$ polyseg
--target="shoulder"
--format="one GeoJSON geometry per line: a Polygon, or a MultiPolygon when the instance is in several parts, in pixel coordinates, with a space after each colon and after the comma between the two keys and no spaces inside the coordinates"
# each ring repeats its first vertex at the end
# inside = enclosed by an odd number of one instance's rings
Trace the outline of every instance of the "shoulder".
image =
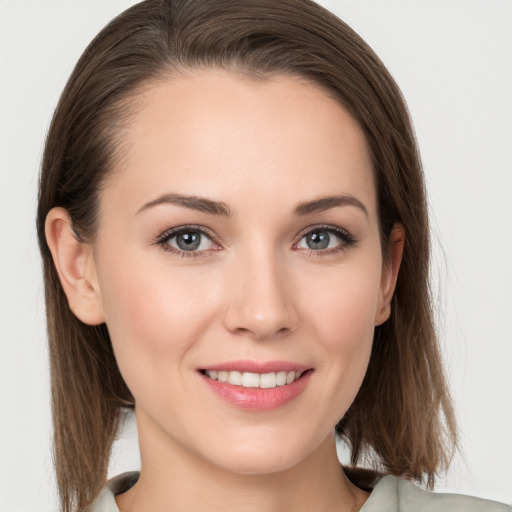
{"type": "Polygon", "coordinates": [[[366,503],[361,510],[361,512],[453,512],[457,511],[472,512],[512,512],[512,508],[507,505],[474,497],[455,494],[426,492],[408,481],[392,476],[386,476],[381,479],[375,487],[366,503]]]}
{"type": "Polygon", "coordinates": [[[132,487],[137,481],[139,477],[139,472],[126,472],[108,481],[100,493],[89,507],[88,507],[86,512],[119,512],[115,499],[116,495],[126,491],[132,487]]]}
{"type": "MultiPolygon", "coordinates": [[[[408,481],[392,476],[384,476],[377,484],[371,493],[369,498],[360,512],[479,512],[512,512],[512,508],[504,504],[463,495],[425,492],[408,481]]],[[[124,492],[134,485],[139,477],[139,472],[129,472],[121,475],[109,481],[86,512],[119,512],[115,499],[115,495],[124,492]]]]}

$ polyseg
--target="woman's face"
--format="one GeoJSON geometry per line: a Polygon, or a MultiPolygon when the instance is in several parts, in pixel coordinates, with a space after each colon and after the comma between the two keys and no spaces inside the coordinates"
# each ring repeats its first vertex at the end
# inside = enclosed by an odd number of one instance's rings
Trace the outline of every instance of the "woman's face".
{"type": "Polygon", "coordinates": [[[292,467],[321,446],[354,399],[365,374],[370,356],[374,326],[386,320],[394,280],[391,269],[383,267],[372,165],[363,134],[356,123],[339,104],[318,87],[297,78],[281,76],[258,82],[221,72],[207,71],[162,81],[141,93],[139,110],[126,133],[124,153],[100,195],[100,227],[93,254],[100,301],[122,375],[135,398],[142,454],[167,450],[198,456],[202,460],[238,473],[261,473],[292,467]]]}

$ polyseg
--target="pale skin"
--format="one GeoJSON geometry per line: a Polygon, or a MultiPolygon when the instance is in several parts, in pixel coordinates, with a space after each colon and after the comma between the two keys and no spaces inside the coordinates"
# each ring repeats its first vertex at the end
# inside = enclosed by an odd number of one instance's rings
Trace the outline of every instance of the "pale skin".
{"type": "Polygon", "coordinates": [[[154,511],[355,511],[361,508],[369,495],[349,482],[337,460],[333,430],[356,396],[368,365],[374,327],[387,320],[401,258],[404,237],[402,227],[396,224],[390,239],[390,259],[384,262],[379,231],[376,191],[371,160],[362,131],[345,110],[319,87],[295,77],[277,76],[261,81],[244,80],[227,72],[208,70],[162,80],[140,92],[140,106],[126,131],[123,155],[100,195],[99,229],[93,243],[80,243],[73,234],[67,212],[59,207],[49,213],[46,225],[47,239],[72,311],[86,324],[107,323],[121,373],[135,398],[141,457],[141,477],[132,489],[116,497],[121,512],[154,511]],[[266,411],[246,411],[226,402],[207,387],[200,369],[227,361],[290,361],[312,368],[304,392],[281,407],[266,411]],[[183,235],[168,231],[183,226],[201,242],[195,247],[183,245],[183,235]],[[327,241],[326,246],[312,244],[311,235],[327,241]],[[198,197],[215,203],[197,202],[198,197]]]}

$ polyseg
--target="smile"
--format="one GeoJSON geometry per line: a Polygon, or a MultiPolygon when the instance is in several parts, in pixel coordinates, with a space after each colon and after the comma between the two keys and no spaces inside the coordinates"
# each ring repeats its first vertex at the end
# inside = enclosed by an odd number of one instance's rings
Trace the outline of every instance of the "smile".
{"type": "Polygon", "coordinates": [[[310,367],[290,362],[276,361],[260,363],[249,361],[234,361],[227,363],[223,363],[205,368],[199,371],[203,381],[214,394],[232,406],[247,411],[268,411],[282,407],[298,398],[306,388],[314,369],[310,367]]]}
{"type": "Polygon", "coordinates": [[[282,371],[259,374],[250,372],[206,370],[203,373],[211,379],[221,382],[228,383],[235,386],[240,386],[246,388],[254,388],[267,389],[289,385],[300,378],[303,372],[297,371],[282,371]]]}

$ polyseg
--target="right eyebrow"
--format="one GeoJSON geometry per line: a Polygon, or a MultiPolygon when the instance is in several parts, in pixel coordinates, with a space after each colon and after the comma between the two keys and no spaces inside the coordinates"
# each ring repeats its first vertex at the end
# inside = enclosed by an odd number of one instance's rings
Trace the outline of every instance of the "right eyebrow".
{"type": "Polygon", "coordinates": [[[231,216],[231,212],[228,206],[224,203],[197,196],[172,193],[168,193],[162,195],[157,198],[146,203],[140,208],[137,210],[137,214],[148,209],[159,205],[166,204],[175,205],[195,210],[214,215],[217,215],[229,217],[231,216]]]}
{"type": "Polygon", "coordinates": [[[302,216],[320,212],[328,210],[332,208],[343,206],[352,206],[361,210],[368,219],[369,215],[368,211],[364,204],[357,198],[349,194],[340,194],[342,195],[329,196],[314,200],[301,203],[295,208],[295,214],[302,216]]]}

